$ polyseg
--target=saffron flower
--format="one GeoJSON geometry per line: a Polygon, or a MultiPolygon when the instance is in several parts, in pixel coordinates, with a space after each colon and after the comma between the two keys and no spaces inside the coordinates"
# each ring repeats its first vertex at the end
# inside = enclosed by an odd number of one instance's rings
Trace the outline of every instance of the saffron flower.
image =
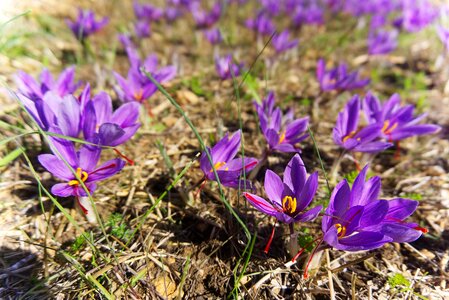
{"type": "Polygon", "coordinates": [[[263,35],[265,36],[273,34],[276,30],[275,26],[270,18],[269,18],[262,12],[258,14],[256,18],[253,18],[247,19],[245,23],[246,27],[254,31],[259,35],[263,35]]]}
{"type": "Polygon", "coordinates": [[[287,29],[273,37],[272,43],[275,50],[278,54],[282,53],[295,47],[298,43],[298,39],[296,39],[290,40],[290,34],[288,30],[289,29],[287,29]]]}
{"type": "Polygon", "coordinates": [[[79,136],[81,129],[81,109],[80,104],[76,98],[72,95],[68,95],[64,97],[60,97],[52,92],[48,92],[40,99],[32,100],[23,95],[18,94],[18,97],[32,117],[35,120],[39,127],[46,131],[57,133],[76,138],[79,136]]]}
{"type": "Polygon", "coordinates": [[[208,12],[202,9],[200,2],[193,2],[189,5],[189,9],[196,24],[197,28],[203,29],[211,27],[219,21],[222,12],[221,8],[221,4],[219,2],[215,3],[211,10],[208,12]]]}
{"type": "Polygon", "coordinates": [[[138,20],[134,25],[134,30],[137,37],[138,38],[142,38],[149,37],[151,34],[151,27],[149,22],[145,20],[138,20]]]}
{"type": "MultiPolygon", "coordinates": [[[[257,164],[257,159],[249,157],[239,158],[234,158],[240,149],[241,141],[241,131],[239,130],[230,137],[227,133],[212,149],[207,148],[212,158],[213,164],[221,183],[224,186],[235,188],[247,186],[251,186],[250,182],[241,180],[240,179],[242,172],[250,172],[257,164]]],[[[200,161],[200,168],[204,173],[205,179],[215,181],[216,179],[213,170],[213,168],[205,151],[203,152],[200,161]]]]}
{"type": "Polygon", "coordinates": [[[330,70],[326,70],[326,64],[324,60],[320,59],[317,64],[317,79],[320,85],[321,91],[341,90],[339,91],[352,90],[362,88],[366,86],[370,83],[370,79],[361,79],[357,70],[349,74],[348,70],[347,65],[343,63],[339,64],[336,68],[330,70]]]}
{"type": "Polygon", "coordinates": [[[398,30],[388,30],[380,29],[378,30],[371,30],[368,39],[368,53],[371,55],[383,54],[387,54],[393,51],[397,46],[398,30]]]}
{"type": "Polygon", "coordinates": [[[39,80],[35,80],[32,76],[20,70],[15,77],[15,82],[20,92],[28,98],[34,100],[38,98],[42,98],[46,92],[51,91],[62,97],[74,93],[78,89],[81,84],[81,81],[75,82],[75,67],[70,67],[63,70],[63,71],[56,80],[48,70],[49,69],[44,69],[39,76],[39,80]]]}
{"type": "Polygon", "coordinates": [[[346,149],[346,150],[359,152],[374,153],[380,152],[392,146],[392,144],[381,141],[379,139],[383,125],[381,124],[374,124],[368,125],[361,129],[358,128],[359,124],[359,115],[361,107],[361,104],[359,96],[355,95],[347,104],[342,112],[338,114],[336,125],[333,130],[333,139],[336,144],[346,149]]]}
{"type": "Polygon", "coordinates": [[[294,119],[293,115],[293,111],[290,111],[283,116],[280,108],[274,106],[275,98],[273,92],[270,92],[261,104],[254,102],[259,118],[260,126],[261,130],[264,135],[270,150],[276,150],[282,152],[296,152],[301,151],[294,146],[308,137],[307,129],[309,117],[306,117],[298,119],[294,119]]]}
{"type": "Polygon", "coordinates": [[[66,165],[64,161],[57,156],[52,154],[42,154],[37,157],[42,166],[55,176],[66,182],[55,184],[50,191],[55,195],[63,197],[73,196],[78,197],[88,196],[81,184],[82,181],[91,194],[96,190],[96,183],[112,176],[119,172],[124,167],[125,163],[122,159],[112,159],[97,167],[101,152],[101,148],[91,146],[83,145],[78,152],[75,149],[73,143],[64,143],[63,149],[60,143],[58,150],[62,154],[64,154],[64,158],[70,166],[75,171],[75,175],[70,168],[66,165]]]}
{"type": "Polygon", "coordinates": [[[434,5],[430,1],[426,0],[403,0],[403,9],[402,20],[401,24],[403,28],[409,32],[417,32],[421,30],[433,22],[439,15],[438,11],[434,5]]]}
{"type": "Polygon", "coordinates": [[[157,87],[153,83],[142,71],[141,68],[152,75],[158,82],[163,83],[173,79],[176,74],[176,68],[173,66],[169,66],[158,68],[158,60],[156,55],[150,55],[142,63],[135,49],[131,47],[127,47],[127,51],[131,66],[126,79],[114,71],[114,75],[120,87],[115,89],[118,96],[122,101],[127,102],[135,101],[141,103],[153,95],[157,91],[157,87]]]}
{"type": "Polygon", "coordinates": [[[314,24],[319,25],[324,23],[324,12],[323,8],[318,5],[319,4],[312,2],[307,3],[296,4],[296,7],[292,11],[292,22],[295,27],[299,27],[305,24],[314,24]]]}
{"type": "Polygon", "coordinates": [[[283,179],[270,170],[266,170],[264,185],[265,191],[269,200],[266,200],[259,196],[246,192],[242,195],[258,210],[266,214],[274,217],[281,222],[288,224],[295,222],[305,222],[314,220],[318,215],[323,206],[317,206],[305,212],[315,196],[318,185],[318,173],[316,172],[307,177],[306,169],[300,156],[297,153],[289,162],[284,172],[283,179]]]}
{"type": "Polygon", "coordinates": [[[400,106],[400,96],[397,94],[392,95],[383,105],[377,97],[370,93],[364,98],[363,104],[363,108],[366,119],[369,124],[377,124],[381,126],[381,137],[389,141],[389,142],[401,140],[412,136],[429,134],[434,133],[441,129],[441,126],[430,124],[418,124],[428,115],[424,113],[418,116],[414,117],[414,105],[400,106]]]}
{"type": "Polygon", "coordinates": [[[212,28],[204,31],[204,35],[209,42],[213,45],[220,44],[223,40],[223,38],[219,29],[220,28],[212,28]]]}
{"type": "Polygon", "coordinates": [[[140,123],[137,122],[139,115],[140,104],[133,102],[122,104],[114,113],[111,99],[108,94],[104,92],[101,92],[88,102],[85,109],[84,115],[83,134],[85,139],[93,143],[104,146],[110,146],[114,147],[124,143],[132,137],[140,126],[140,123]]]}
{"type": "Polygon", "coordinates": [[[231,79],[232,77],[236,77],[240,75],[243,64],[237,64],[233,63],[233,59],[231,54],[230,54],[223,57],[217,56],[215,58],[215,65],[217,73],[222,80],[231,79]]]}
{"type": "Polygon", "coordinates": [[[160,20],[163,16],[164,15],[164,11],[160,8],[158,8],[150,4],[141,4],[137,1],[134,1],[133,6],[134,13],[136,17],[140,20],[146,20],[147,22],[160,20]]]}
{"type": "Polygon", "coordinates": [[[87,37],[103,28],[110,20],[106,17],[99,21],[96,21],[94,12],[90,10],[86,10],[78,9],[78,16],[76,21],[66,20],[66,23],[69,27],[77,39],[83,42],[87,37]]]}
{"type": "Polygon", "coordinates": [[[351,189],[346,179],[340,182],[334,189],[331,196],[329,205],[322,220],[322,229],[324,233],[323,240],[330,246],[336,249],[347,251],[353,251],[368,250],[378,248],[389,242],[410,242],[419,238],[424,230],[413,223],[405,223],[404,219],[413,213],[417,206],[417,202],[412,200],[399,198],[387,201],[378,199],[381,188],[381,182],[380,177],[376,176],[365,182],[368,166],[365,166],[355,180],[351,189]]]}

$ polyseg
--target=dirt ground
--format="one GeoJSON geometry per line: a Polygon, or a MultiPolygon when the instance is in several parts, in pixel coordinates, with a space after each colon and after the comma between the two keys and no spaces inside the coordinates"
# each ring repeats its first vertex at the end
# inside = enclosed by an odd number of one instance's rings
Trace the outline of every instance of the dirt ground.
{"type": "MultiPolygon", "coordinates": [[[[382,198],[413,197],[421,202],[412,219],[430,231],[413,243],[388,244],[377,250],[353,253],[329,250],[314,258],[308,280],[302,278],[306,254],[295,265],[288,264],[292,256],[287,249],[288,228],[280,225],[277,229],[269,254],[263,252],[274,222],[248,205],[238,191],[225,189],[226,198],[249,230],[250,239],[220,199],[216,183],[208,183],[198,192],[203,175],[198,164],[199,143],[180,115],[160,92],[150,99],[153,117],[142,111],[142,126],[135,137],[119,149],[137,162],[103,184],[95,194],[96,205],[104,222],[106,235],[100,227],[89,224],[74,204],[74,198],[57,198],[79,225],[75,227],[42,192],[23,155],[0,169],[0,299],[104,299],[104,295],[95,282],[104,287],[117,299],[218,299],[228,296],[243,299],[330,299],[330,277],[336,299],[449,299],[449,257],[449,72],[447,61],[442,63],[441,48],[432,30],[404,37],[398,50],[382,59],[366,58],[363,42],[355,33],[345,37],[337,48],[338,39],[354,24],[341,18],[325,26],[305,28],[301,33],[301,46],[278,62],[276,68],[267,70],[264,63],[273,53],[269,48],[256,60],[259,53],[251,33],[234,25],[223,25],[233,40],[219,49],[221,53],[232,52],[237,60],[248,66],[255,62],[251,77],[258,79],[257,92],[261,98],[270,90],[276,91],[277,104],[284,108],[293,107],[296,116],[310,115],[320,88],[315,78],[316,60],[324,55],[331,62],[344,60],[374,80],[369,88],[384,99],[397,91],[407,103],[420,103],[419,111],[428,112],[427,122],[443,126],[439,134],[408,139],[401,143],[400,158],[394,158],[395,149],[376,156],[371,166],[372,173],[382,177],[382,198]],[[157,206],[153,204],[187,165],[186,173],[157,206]],[[249,260],[245,247],[255,242],[249,260]]],[[[175,64],[179,71],[176,79],[165,85],[210,145],[226,132],[239,130],[239,107],[244,130],[245,152],[247,156],[260,157],[265,145],[253,104],[252,88],[243,83],[239,102],[231,81],[222,82],[216,76],[213,61],[213,48],[193,32],[191,19],[177,21],[170,29],[162,23],[153,25],[153,36],[140,42],[141,53],[158,53],[161,65],[175,64]]],[[[5,1],[4,19],[30,9],[29,13],[5,27],[0,43],[13,36],[15,42],[0,50],[0,79],[14,90],[13,75],[20,69],[37,76],[45,65],[56,75],[65,67],[76,63],[76,54],[82,50],[62,20],[77,15],[73,2],[44,0],[17,5],[15,1],[5,1]]],[[[76,65],[77,78],[92,85],[94,92],[105,90],[117,101],[111,69],[124,75],[128,67],[127,58],[116,37],[117,31],[132,27],[132,1],[76,1],[78,5],[110,17],[112,23],[91,39],[94,56],[76,65]]],[[[311,127],[327,173],[341,152],[331,139],[337,113],[353,93],[324,93],[318,119],[312,121],[311,127]]],[[[37,156],[45,150],[38,135],[28,135],[0,145],[1,157],[22,145],[46,189],[58,181],[37,162],[37,156]]],[[[309,173],[319,171],[320,184],[315,203],[328,202],[324,175],[311,138],[301,143],[302,157],[309,173]]],[[[0,95],[0,120],[30,130],[17,103],[4,87],[0,95]]],[[[302,241],[321,235],[320,221],[296,225],[302,241]]],[[[274,153],[268,161],[269,168],[281,174],[291,155],[274,153]]],[[[240,24],[251,13],[248,7],[224,18],[240,24]]],[[[356,168],[351,160],[343,159],[338,179],[356,168]]],[[[0,130],[2,138],[13,136],[18,133],[3,126],[0,130]]],[[[257,175],[256,189],[261,192],[265,167],[257,175]]],[[[105,156],[115,156],[111,150],[105,156]]]]}

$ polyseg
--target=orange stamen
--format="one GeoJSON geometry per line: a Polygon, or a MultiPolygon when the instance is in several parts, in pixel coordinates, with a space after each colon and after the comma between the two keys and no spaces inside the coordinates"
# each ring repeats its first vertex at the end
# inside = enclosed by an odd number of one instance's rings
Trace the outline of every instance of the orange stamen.
{"type": "Polygon", "coordinates": [[[282,132],[282,134],[281,134],[279,139],[278,144],[280,144],[285,140],[286,132],[284,132],[286,131],[282,132]]]}
{"type": "MultiPolygon", "coordinates": [[[[82,182],[84,182],[86,181],[88,177],[88,173],[84,171],[82,171],[82,169],[78,167],[76,170],[76,174],[77,178],[80,178],[82,182]]],[[[75,180],[70,180],[68,183],[69,186],[79,185],[81,183],[77,180],[79,179],[73,179],[75,180]]]]}
{"type": "Polygon", "coordinates": [[[349,139],[354,137],[356,133],[355,129],[354,131],[352,131],[347,135],[342,139],[344,140],[342,140],[344,144],[348,139],[349,139]]]}

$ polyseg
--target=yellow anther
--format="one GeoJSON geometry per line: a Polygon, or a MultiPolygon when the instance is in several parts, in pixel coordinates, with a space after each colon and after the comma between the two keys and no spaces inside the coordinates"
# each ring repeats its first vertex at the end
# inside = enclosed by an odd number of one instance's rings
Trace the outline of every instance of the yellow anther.
{"type": "Polygon", "coordinates": [[[282,134],[281,134],[279,139],[278,144],[281,144],[285,139],[286,132],[284,132],[286,131],[282,132],[282,134]]]}
{"type": "Polygon", "coordinates": [[[341,225],[341,223],[340,225],[339,223],[334,225],[337,229],[337,234],[338,238],[341,238],[345,236],[346,232],[346,227],[341,225]]]}
{"type": "Polygon", "coordinates": [[[344,144],[349,138],[353,138],[355,136],[356,132],[357,131],[353,131],[351,132],[343,138],[342,142],[343,141],[344,144]]]}
{"type": "Polygon", "coordinates": [[[296,212],[297,204],[297,199],[294,197],[289,196],[285,196],[282,201],[282,205],[283,211],[289,214],[292,214],[296,212]]]}
{"type": "MultiPolygon", "coordinates": [[[[76,174],[78,178],[80,178],[82,182],[85,182],[88,178],[88,173],[84,171],[82,171],[82,169],[78,167],[76,170],[76,174]]],[[[69,186],[78,185],[81,183],[76,179],[72,180],[71,179],[68,183],[69,186]]]]}
{"type": "Polygon", "coordinates": [[[385,120],[383,125],[382,132],[387,135],[390,135],[394,129],[398,126],[398,124],[397,122],[395,123],[390,127],[390,122],[389,120],[385,120]]]}
{"type": "MultiPolygon", "coordinates": [[[[226,162],[218,162],[214,164],[214,166],[215,170],[219,170],[220,169],[225,165],[226,165],[226,162]]],[[[209,172],[213,172],[213,168],[211,168],[209,172]]],[[[228,171],[228,169],[226,166],[225,171],[228,171]]]]}

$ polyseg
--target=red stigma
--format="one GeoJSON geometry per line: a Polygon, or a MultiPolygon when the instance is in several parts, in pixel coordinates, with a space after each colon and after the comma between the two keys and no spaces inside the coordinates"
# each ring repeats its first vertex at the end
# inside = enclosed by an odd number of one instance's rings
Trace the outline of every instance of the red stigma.
{"type": "Polygon", "coordinates": [[[77,196],[77,200],[80,207],[85,215],[86,215],[88,214],[88,210],[82,205],[78,197],[77,196]]]}
{"type": "Polygon", "coordinates": [[[91,175],[97,173],[97,172],[105,170],[116,167],[116,164],[114,163],[111,164],[101,168],[97,169],[94,171],[88,174],[91,175]]]}
{"type": "Polygon", "coordinates": [[[264,251],[265,254],[268,254],[270,247],[274,237],[275,232],[276,224],[274,224],[269,239],[265,248],[264,251]]]}
{"type": "Polygon", "coordinates": [[[413,229],[420,231],[424,234],[428,233],[428,229],[418,226],[414,227],[413,229]]]}
{"type": "Polygon", "coordinates": [[[245,169],[252,167],[252,166],[257,165],[257,161],[253,161],[255,162],[252,162],[245,166],[245,169]]]}
{"type": "Polygon", "coordinates": [[[202,191],[204,187],[207,182],[207,178],[205,178],[202,183],[200,187],[196,193],[194,197],[195,198],[197,198],[201,191],[202,191]]]}
{"type": "Polygon", "coordinates": [[[129,165],[134,165],[135,163],[135,162],[127,157],[118,150],[119,149],[114,148],[113,150],[115,151],[117,155],[125,160],[126,160],[129,165]]]}

